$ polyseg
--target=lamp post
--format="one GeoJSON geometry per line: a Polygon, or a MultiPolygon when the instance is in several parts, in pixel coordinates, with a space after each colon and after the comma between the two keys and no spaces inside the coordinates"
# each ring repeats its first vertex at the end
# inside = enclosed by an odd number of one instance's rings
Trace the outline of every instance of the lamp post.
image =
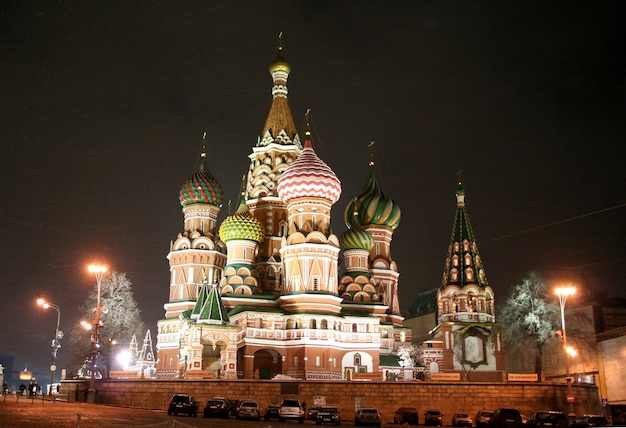
{"type": "Polygon", "coordinates": [[[567,344],[567,339],[565,323],[565,306],[568,296],[575,294],[575,288],[570,286],[568,287],[560,287],[555,290],[556,295],[559,297],[561,320],[561,339],[562,341],[566,367],[567,397],[569,405],[569,414],[573,413],[573,399],[571,385],[571,380],[569,365],[569,356],[567,344]]]}
{"type": "Polygon", "coordinates": [[[92,346],[91,373],[89,387],[87,391],[87,403],[95,403],[95,397],[96,393],[95,384],[95,372],[97,364],[96,361],[99,350],[100,318],[101,304],[100,305],[101,293],[101,286],[102,278],[107,269],[105,266],[95,265],[90,265],[88,268],[89,272],[93,273],[95,276],[97,284],[97,294],[95,311],[93,325],[92,340],[91,338],[92,346]]]}
{"type": "Polygon", "coordinates": [[[57,305],[47,302],[41,298],[37,300],[38,305],[43,307],[44,309],[53,308],[57,313],[57,320],[54,338],[51,345],[52,347],[52,363],[50,367],[51,374],[49,390],[49,395],[53,394],[52,393],[52,386],[54,382],[54,373],[56,370],[56,365],[58,349],[61,348],[60,341],[63,337],[63,333],[59,330],[61,313],[60,309],[57,305]]]}

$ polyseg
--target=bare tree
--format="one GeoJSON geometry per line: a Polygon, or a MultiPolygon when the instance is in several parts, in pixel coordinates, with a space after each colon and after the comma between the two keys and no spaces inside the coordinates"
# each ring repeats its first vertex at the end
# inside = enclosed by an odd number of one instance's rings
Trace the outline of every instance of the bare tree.
{"type": "Polygon", "coordinates": [[[547,341],[555,336],[560,327],[560,309],[554,298],[548,294],[546,283],[538,273],[532,271],[527,278],[523,279],[521,284],[515,285],[512,294],[499,309],[498,322],[504,326],[504,337],[508,350],[524,350],[530,347],[535,350],[535,371],[541,380],[543,350],[547,341]]]}
{"type": "MultiPolygon", "coordinates": [[[[129,344],[134,334],[142,338],[145,328],[140,316],[140,311],[134,297],[132,289],[132,283],[127,278],[125,273],[113,272],[102,279],[101,287],[101,318],[102,326],[99,333],[100,352],[107,357],[113,352],[112,346],[116,343],[123,345],[129,344]]],[[[72,348],[72,364],[81,365],[92,352],[90,336],[91,332],[74,329],[69,340],[72,348]]],[[[93,321],[97,298],[97,288],[94,288],[83,305],[78,309],[88,323],[93,321]]]]}

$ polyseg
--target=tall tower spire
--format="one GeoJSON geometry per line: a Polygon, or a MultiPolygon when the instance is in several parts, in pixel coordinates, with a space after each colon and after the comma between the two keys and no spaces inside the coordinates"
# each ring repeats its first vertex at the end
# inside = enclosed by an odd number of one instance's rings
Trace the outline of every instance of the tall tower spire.
{"type": "Polygon", "coordinates": [[[251,214],[262,222],[264,230],[264,239],[259,245],[256,261],[260,272],[259,283],[262,290],[269,291],[278,291],[280,287],[281,267],[280,251],[281,241],[287,230],[287,206],[278,196],[277,191],[278,183],[284,171],[295,161],[302,151],[302,148],[287,100],[287,81],[291,68],[283,55],[282,33],[280,33],[276,56],[268,68],[273,79],[272,102],[262,133],[249,157],[250,164],[245,191],[245,198],[251,214]]]}
{"type": "Polygon", "coordinates": [[[460,170],[457,174],[457,188],[455,193],[457,206],[440,288],[437,290],[438,324],[432,331],[432,337],[442,341],[442,361],[441,368],[459,370],[466,366],[480,372],[492,372],[494,376],[499,376],[504,363],[500,334],[492,330],[495,324],[494,293],[488,284],[472,227],[467,212],[465,200],[466,193],[463,184],[462,173],[460,170]]]}

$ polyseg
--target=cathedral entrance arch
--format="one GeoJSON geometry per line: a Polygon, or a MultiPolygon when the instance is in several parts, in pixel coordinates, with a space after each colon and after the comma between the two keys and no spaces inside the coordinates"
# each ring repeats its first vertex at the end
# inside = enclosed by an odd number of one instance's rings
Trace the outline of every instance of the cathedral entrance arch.
{"type": "Polygon", "coordinates": [[[272,349],[262,349],[254,353],[254,365],[253,363],[255,377],[259,379],[270,379],[283,371],[282,357],[280,353],[272,349]]]}

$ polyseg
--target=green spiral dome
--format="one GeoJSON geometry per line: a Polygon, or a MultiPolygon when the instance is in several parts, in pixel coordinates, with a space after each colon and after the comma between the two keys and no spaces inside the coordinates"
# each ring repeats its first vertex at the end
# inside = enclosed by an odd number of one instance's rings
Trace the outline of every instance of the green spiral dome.
{"type": "Polygon", "coordinates": [[[382,191],[377,181],[373,168],[370,168],[369,179],[364,189],[346,208],[344,215],[344,219],[348,225],[356,206],[357,208],[359,222],[362,226],[377,225],[386,226],[396,230],[400,222],[401,218],[401,212],[398,205],[382,191]]]}
{"type": "Polygon", "coordinates": [[[359,225],[358,221],[355,220],[353,215],[348,225],[349,229],[340,236],[340,246],[341,250],[361,249],[368,251],[374,246],[374,240],[372,236],[359,225]]]}

